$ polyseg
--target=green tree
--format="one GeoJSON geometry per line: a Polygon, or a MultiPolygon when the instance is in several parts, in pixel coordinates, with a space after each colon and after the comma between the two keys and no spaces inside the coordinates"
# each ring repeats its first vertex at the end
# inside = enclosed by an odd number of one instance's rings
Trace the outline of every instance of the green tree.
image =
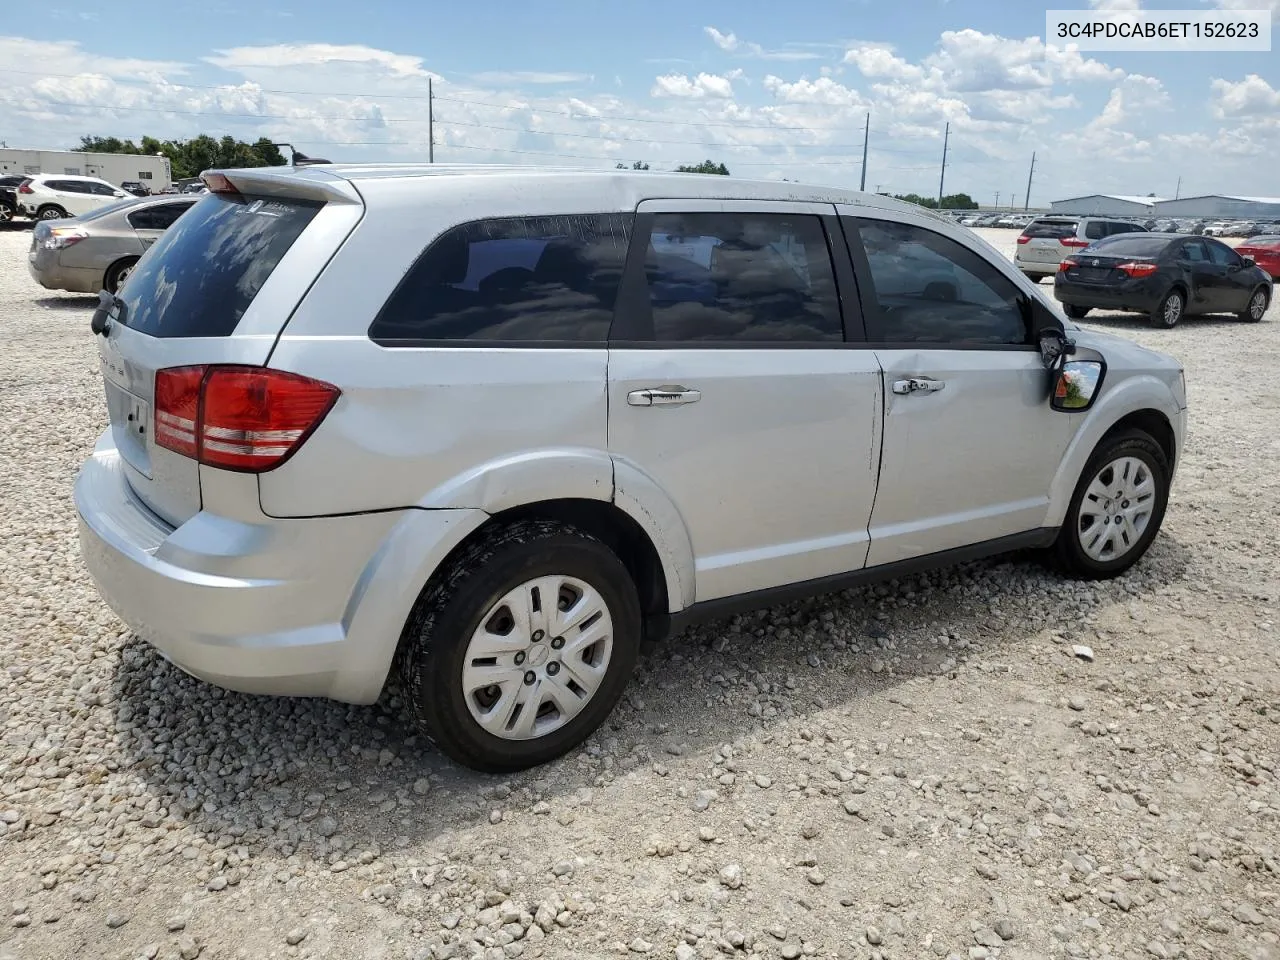
{"type": "Polygon", "coordinates": [[[623,163],[616,163],[616,169],[622,170],[629,169],[639,171],[642,170],[649,170],[650,166],[648,162],[634,161],[630,168],[629,168],[623,163]]]}
{"type": "Polygon", "coordinates": [[[967,193],[955,193],[957,194],[945,195],[942,199],[941,209],[977,209],[978,205],[967,193]]]}
{"type": "Polygon", "coordinates": [[[149,136],[142,136],[140,146],[131,141],[114,137],[82,136],[78,149],[85,152],[162,155],[168,158],[173,178],[180,179],[197,176],[206,169],[272,166],[284,165],[286,160],[268,138],[262,137],[251,144],[226,135],[216,139],[206,133],[187,140],[162,140],[149,136]]]}
{"type": "Polygon", "coordinates": [[[676,168],[676,172],[709,174],[729,176],[730,172],[724,163],[716,163],[708,159],[696,165],[681,165],[676,168]]]}

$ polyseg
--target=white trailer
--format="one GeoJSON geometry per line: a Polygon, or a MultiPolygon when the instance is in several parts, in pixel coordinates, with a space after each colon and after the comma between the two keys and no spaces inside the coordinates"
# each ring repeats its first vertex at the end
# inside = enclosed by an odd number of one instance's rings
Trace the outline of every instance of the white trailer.
{"type": "Polygon", "coordinates": [[[38,173],[97,177],[118,186],[127,181],[141,182],[154,194],[172,185],[172,177],[168,158],[161,156],[99,153],[30,149],[0,148],[0,175],[32,175],[38,173]]]}

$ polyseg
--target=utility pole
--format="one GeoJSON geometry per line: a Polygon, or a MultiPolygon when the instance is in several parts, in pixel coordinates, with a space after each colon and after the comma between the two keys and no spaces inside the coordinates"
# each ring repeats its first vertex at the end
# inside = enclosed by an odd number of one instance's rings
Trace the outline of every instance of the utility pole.
{"type": "Polygon", "coordinates": [[[1000,192],[996,190],[995,197],[995,202],[994,209],[998,211],[999,209],[999,200],[1000,192]]]}
{"type": "Polygon", "coordinates": [[[1027,184],[1026,196],[1024,202],[1024,212],[1029,211],[1029,199],[1035,166],[1036,156],[1035,152],[1033,152],[1027,184]]]}
{"type": "Polygon", "coordinates": [[[938,207],[941,209],[943,192],[943,186],[945,179],[945,172],[947,151],[949,140],[949,121],[946,125],[944,136],[944,146],[938,198],[938,207]]]}
{"type": "Polygon", "coordinates": [[[429,145],[429,163],[434,163],[434,104],[432,80],[429,76],[428,83],[428,123],[429,145]]]}
{"type": "Polygon", "coordinates": [[[1175,192],[1175,199],[1179,199],[1180,195],[1180,190],[1181,176],[1179,176],[1176,187],[1175,192]]]}
{"type": "Polygon", "coordinates": [[[866,115],[866,122],[864,130],[864,140],[862,162],[861,181],[860,190],[865,192],[867,168],[867,162],[869,135],[869,127],[870,111],[866,115]]]}
{"type": "Polygon", "coordinates": [[[881,193],[881,188],[882,184],[877,184],[875,188],[876,195],[877,194],[881,193]]]}

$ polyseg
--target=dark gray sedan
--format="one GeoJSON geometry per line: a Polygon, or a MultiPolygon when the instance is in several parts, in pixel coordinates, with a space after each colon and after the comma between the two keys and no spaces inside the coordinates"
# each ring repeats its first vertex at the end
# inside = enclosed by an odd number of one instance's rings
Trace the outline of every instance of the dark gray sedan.
{"type": "Polygon", "coordinates": [[[47,289],[83,293],[96,293],[104,288],[114,293],[120,287],[148,247],[163,235],[164,231],[195,203],[200,197],[155,196],[144,198],[131,198],[99,208],[79,217],[39,222],[35,225],[28,257],[29,271],[36,282],[47,289]]]}

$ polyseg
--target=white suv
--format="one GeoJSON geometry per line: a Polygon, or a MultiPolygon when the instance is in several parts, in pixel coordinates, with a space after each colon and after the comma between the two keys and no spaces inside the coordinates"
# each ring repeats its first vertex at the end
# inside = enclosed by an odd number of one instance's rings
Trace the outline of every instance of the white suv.
{"type": "Polygon", "coordinates": [[[78,216],[131,195],[99,178],[72,175],[36,174],[17,187],[15,198],[24,215],[40,220],[52,220],[78,216]]]}
{"type": "Polygon", "coordinates": [[[1028,278],[1038,283],[1042,278],[1055,275],[1062,260],[1067,256],[1105,237],[1128,232],[1147,232],[1144,226],[1127,220],[1093,217],[1050,216],[1038,218],[1027,225],[1017,240],[1015,264],[1028,278]]]}
{"type": "Polygon", "coordinates": [[[111,422],[75,483],[83,556],[109,605],[137,632],[188,673],[239,691],[374,702],[394,668],[413,719],[452,758],[483,770],[514,770],[552,759],[582,742],[606,717],[626,685],[641,641],[708,617],[1019,548],[1051,548],[1069,575],[1114,577],[1142,557],[1159,530],[1185,433],[1185,391],[1179,363],[1127,341],[1070,325],[1012,264],[968,230],[904,202],[854,192],[706,176],[493,168],[334,166],[206,173],[211,191],[146,253],[117,297],[105,293],[94,318],[111,422]]]}

